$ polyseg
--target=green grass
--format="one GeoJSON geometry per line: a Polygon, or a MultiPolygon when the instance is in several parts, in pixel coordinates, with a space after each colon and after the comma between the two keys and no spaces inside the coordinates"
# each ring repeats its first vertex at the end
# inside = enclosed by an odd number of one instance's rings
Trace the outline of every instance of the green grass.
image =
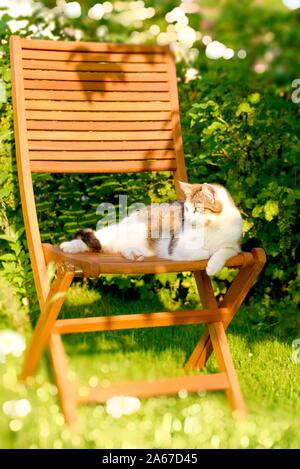
{"type": "MultiPolygon", "coordinates": [[[[248,418],[238,421],[233,419],[223,393],[205,393],[145,399],[136,413],[116,419],[109,415],[103,405],[88,405],[79,407],[78,414],[80,421],[81,435],[73,435],[65,425],[57,399],[57,391],[52,381],[46,356],[35,378],[30,379],[27,388],[16,381],[23,358],[8,357],[6,363],[0,365],[1,382],[0,387],[0,403],[15,399],[28,399],[33,407],[28,416],[21,418],[8,417],[1,412],[0,447],[5,448],[97,448],[255,448],[299,448],[300,404],[300,364],[294,364],[291,359],[293,337],[280,340],[250,327],[247,322],[247,308],[243,308],[239,313],[229,330],[228,339],[244,395],[250,411],[248,418]]],[[[176,327],[70,335],[64,341],[70,360],[70,378],[78,383],[83,394],[89,382],[107,384],[119,380],[155,378],[177,374],[194,347],[201,332],[201,326],[181,326],[176,327]]],[[[153,298],[152,302],[136,301],[118,298],[112,295],[102,295],[96,290],[87,291],[84,287],[74,286],[69,293],[62,313],[62,317],[73,317],[80,310],[84,315],[162,311],[173,305],[159,298],[153,298]]],[[[215,362],[212,358],[208,365],[208,371],[215,370],[215,362]]]]}

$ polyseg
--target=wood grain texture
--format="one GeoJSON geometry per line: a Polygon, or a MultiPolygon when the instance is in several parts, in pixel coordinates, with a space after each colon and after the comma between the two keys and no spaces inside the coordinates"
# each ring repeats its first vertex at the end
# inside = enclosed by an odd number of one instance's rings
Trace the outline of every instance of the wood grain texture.
{"type": "Polygon", "coordinates": [[[172,171],[176,170],[176,160],[171,159],[169,160],[160,160],[154,161],[150,160],[140,161],[142,160],[114,161],[79,161],[75,163],[74,161],[30,161],[30,168],[32,172],[67,173],[111,173],[134,172],[157,171],[172,171]]]}
{"type": "Polygon", "coordinates": [[[55,111],[26,111],[26,118],[29,120],[50,120],[59,121],[59,120],[76,122],[81,121],[109,122],[114,121],[120,122],[129,121],[143,121],[170,120],[172,116],[171,112],[160,111],[156,112],[139,111],[113,112],[115,111],[103,112],[91,112],[87,111],[83,112],[55,111]]]}
{"type": "Polygon", "coordinates": [[[175,159],[175,154],[174,150],[123,150],[118,151],[90,151],[86,152],[78,151],[29,151],[29,157],[31,161],[82,161],[117,161],[146,160],[159,159],[157,160],[166,159],[175,159]]]}
{"type": "Polygon", "coordinates": [[[96,141],[110,141],[119,142],[117,141],[127,142],[132,140],[137,141],[169,140],[172,140],[172,131],[165,130],[157,131],[102,131],[104,132],[96,131],[55,131],[29,130],[27,133],[29,140],[34,141],[54,141],[87,141],[91,142],[96,141]]]}
{"type": "Polygon", "coordinates": [[[120,383],[106,388],[98,386],[90,389],[87,395],[78,397],[78,401],[82,403],[90,403],[95,402],[104,403],[110,398],[116,396],[133,396],[143,398],[154,396],[178,394],[182,389],[188,392],[194,392],[219,390],[223,390],[227,388],[228,384],[225,373],[215,373],[215,374],[196,376],[183,376],[171,378],[157,379],[154,381],[136,381],[125,383],[120,383]]]}
{"type": "Polygon", "coordinates": [[[170,102],[108,102],[103,101],[99,102],[91,101],[61,101],[33,100],[25,100],[25,108],[28,110],[37,110],[76,111],[132,111],[170,111],[170,102]]]}
{"type": "Polygon", "coordinates": [[[122,63],[111,62],[105,63],[101,63],[93,61],[90,62],[86,61],[81,62],[67,61],[32,60],[23,60],[23,70],[42,70],[73,71],[80,72],[80,71],[120,72],[124,73],[129,72],[164,72],[168,69],[165,63],[122,63]]]}
{"type": "MultiPolygon", "coordinates": [[[[266,260],[265,252],[260,248],[254,248],[251,252],[252,259],[246,258],[240,270],[225,295],[220,305],[221,308],[226,307],[231,313],[223,323],[226,330],[242,303],[246,297],[265,264],[266,260]]],[[[200,370],[204,368],[213,350],[211,339],[207,328],[197,345],[195,350],[188,361],[186,367],[196,368],[200,370]]]]}
{"type": "Polygon", "coordinates": [[[27,120],[27,130],[53,130],[84,131],[135,131],[168,130],[172,130],[172,125],[171,121],[121,121],[102,121],[98,122],[92,121],[79,121],[75,122],[71,121],[51,121],[31,120],[27,120]]]}
{"type": "Polygon", "coordinates": [[[13,105],[16,152],[19,184],[22,208],[29,251],[40,308],[43,308],[45,302],[49,291],[49,287],[45,261],[43,254],[34,197],[28,152],[28,145],[25,114],[25,103],[23,82],[21,58],[21,39],[15,35],[10,38],[10,51],[13,105]]]}
{"type": "Polygon", "coordinates": [[[169,93],[153,92],[148,92],[144,91],[138,92],[131,92],[105,91],[107,90],[99,91],[66,91],[38,90],[25,90],[25,98],[31,100],[75,101],[135,101],[139,102],[156,101],[169,101],[169,93]]]}
{"type": "Polygon", "coordinates": [[[150,53],[145,53],[137,52],[139,53],[125,52],[121,53],[114,51],[116,50],[97,52],[92,52],[84,50],[73,50],[69,51],[57,50],[47,50],[46,55],[44,50],[27,49],[23,49],[22,54],[23,59],[27,59],[39,61],[60,61],[71,63],[72,62],[84,63],[85,62],[102,62],[125,63],[166,63],[166,58],[165,54],[158,53],[154,54],[150,53]]]}
{"type": "Polygon", "coordinates": [[[247,412],[246,406],[241,391],[236,371],[233,362],[226,337],[223,322],[217,322],[215,323],[208,323],[208,328],[213,348],[220,371],[226,374],[228,385],[225,391],[230,402],[231,406],[237,417],[242,417],[246,416],[247,412]]]}
{"type": "Polygon", "coordinates": [[[68,141],[50,141],[52,140],[44,141],[35,140],[31,141],[28,141],[29,150],[45,150],[80,151],[92,151],[131,150],[147,150],[151,151],[157,149],[164,150],[173,149],[174,145],[173,140],[156,140],[152,141],[150,140],[142,141],[144,140],[122,141],[80,141],[76,142],[68,141]]]}
{"type": "Polygon", "coordinates": [[[65,299],[66,292],[70,286],[74,276],[74,272],[68,271],[64,271],[64,269],[60,269],[57,274],[56,278],[53,282],[43,308],[40,315],[32,337],[31,342],[26,352],[25,358],[21,375],[21,379],[25,380],[29,376],[33,375],[39,362],[44,348],[48,342],[50,335],[63,303],[65,299]]]}
{"type": "Polygon", "coordinates": [[[168,82],[168,74],[164,72],[159,72],[155,73],[149,72],[137,72],[127,73],[119,71],[120,72],[100,72],[64,71],[33,70],[32,70],[25,69],[23,73],[24,79],[45,80],[72,80],[113,82],[113,81],[136,82],[168,82]]]}
{"type": "Polygon", "coordinates": [[[154,327],[171,326],[177,325],[205,323],[220,321],[225,320],[228,313],[226,309],[212,313],[208,310],[192,310],[168,312],[162,312],[142,314],[117,315],[111,316],[95,317],[72,319],[57,320],[52,331],[59,334],[97,331],[114,330],[154,327]]]}
{"type": "Polygon", "coordinates": [[[29,39],[20,39],[20,44],[23,51],[26,50],[55,51],[70,51],[74,53],[96,52],[97,53],[103,52],[108,53],[114,53],[141,54],[147,57],[147,54],[162,54],[168,52],[168,46],[150,45],[120,44],[116,43],[92,42],[61,41],[29,39]]]}
{"type": "Polygon", "coordinates": [[[116,91],[129,92],[133,91],[146,92],[164,92],[169,90],[169,86],[168,82],[129,82],[115,81],[109,82],[73,80],[74,81],[56,80],[50,80],[44,79],[42,80],[26,79],[24,81],[24,86],[25,90],[46,90],[87,91],[116,91]]]}
{"type": "MultiPolygon", "coordinates": [[[[203,271],[207,265],[207,261],[175,261],[162,259],[157,257],[147,258],[142,262],[136,262],[130,261],[119,255],[96,253],[91,253],[71,254],[65,253],[57,247],[49,244],[43,244],[43,249],[47,263],[52,261],[58,264],[64,264],[66,263],[82,270],[84,276],[98,276],[104,273],[114,274],[121,273],[129,274],[156,273],[191,271],[203,271]]],[[[243,253],[233,257],[227,261],[226,266],[231,267],[238,267],[249,261],[252,256],[250,253],[243,253]]]]}
{"type": "Polygon", "coordinates": [[[74,384],[69,381],[68,376],[68,365],[61,338],[58,334],[52,334],[50,335],[49,346],[49,353],[53,372],[58,391],[58,395],[63,412],[66,424],[70,426],[74,430],[78,430],[77,421],[76,409],[77,405],[77,391],[74,384]]]}
{"type": "MultiPolygon", "coordinates": [[[[202,307],[208,309],[213,312],[218,310],[218,304],[215,297],[211,281],[209,277],[204,270],[200,271],[194,272],[194,275],[202,307]]],[[[191,355],[187,361],[185,367],[186,370],[193,369],[198,369],[199,365],[200,358],[206,348],[205,348],[207,341],[208,331],[207,329],[207,334],[203,335],[200,340],[197,344],[191,355]]]]}

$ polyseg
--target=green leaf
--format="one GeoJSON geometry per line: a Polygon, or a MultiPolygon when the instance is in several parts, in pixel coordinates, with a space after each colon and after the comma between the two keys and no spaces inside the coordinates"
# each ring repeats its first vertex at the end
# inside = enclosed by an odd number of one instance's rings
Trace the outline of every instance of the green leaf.
{"type": "Polygon", "coordinates": [[[248,102],[242,102],[238,107],[236,112],[236,116],[239,116],[244,113],[249,115],[253,113],[254,112],[254,108],[252,108],[248,102]]]}
{"type": "Polygon", "coordinates": [[[271,221],[279,212],[279,209],[278,202],[274,201],[271,200],[266,203],[264,207],[265,218],[267,221],[271,221]]]}
{"type": "Polygon", "coordinates": [[[1,257],[0,255],[0,260],[3,261],[11,261],[15,262],[17,261],[17,257],[13,254],[9,253],[5,254],[4,253],[1,257]]]}

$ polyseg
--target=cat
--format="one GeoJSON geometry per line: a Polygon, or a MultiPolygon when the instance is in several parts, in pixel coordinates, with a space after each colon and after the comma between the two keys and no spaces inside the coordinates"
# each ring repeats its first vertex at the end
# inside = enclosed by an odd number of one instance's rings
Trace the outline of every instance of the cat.
{"type": "Polygon", "coordinates": [[[107,226],[96,231],[86,229],[78,231],[72,241],[61,243],[60,247],[64,252],[71,253],[89,252],[120,253],[128,260],[141,261],[150,256],[157,256],[164,259],[177,260],[208,260],[206,271],[209,276],[217,274],[223,267],[228,259],[241,251],[242,229],[242,220],[241,215],[231,196],[224,186],[217,184],[191,184],[183,182],[178,182],[185,197],[184,202],[178,201],[167,204],[154,204],[135,211],[118,223],[107,226]]]}

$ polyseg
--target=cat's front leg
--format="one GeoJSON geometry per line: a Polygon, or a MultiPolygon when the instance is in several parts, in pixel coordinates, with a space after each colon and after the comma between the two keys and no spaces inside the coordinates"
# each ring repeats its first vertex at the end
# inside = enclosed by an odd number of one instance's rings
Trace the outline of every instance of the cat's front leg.
{"type": "Polygon", "coordinates": [[[210,258],[207,265],[206,269],[207,275],[212,276],[218,273],[224,266],[227,260],[233,256],[237,255],[239,251],[237,248],[233,248],[229,247],[231,248],[222,248],[215,252],[210,258]]]}
{"type": "Polygon", "coordinates": [[[73,239],[73,240],[61,243],[59,247],[63,251],[67,253],[77,253],[88,252],[89,250],[87,244],[80,239],[73,239]]]}

